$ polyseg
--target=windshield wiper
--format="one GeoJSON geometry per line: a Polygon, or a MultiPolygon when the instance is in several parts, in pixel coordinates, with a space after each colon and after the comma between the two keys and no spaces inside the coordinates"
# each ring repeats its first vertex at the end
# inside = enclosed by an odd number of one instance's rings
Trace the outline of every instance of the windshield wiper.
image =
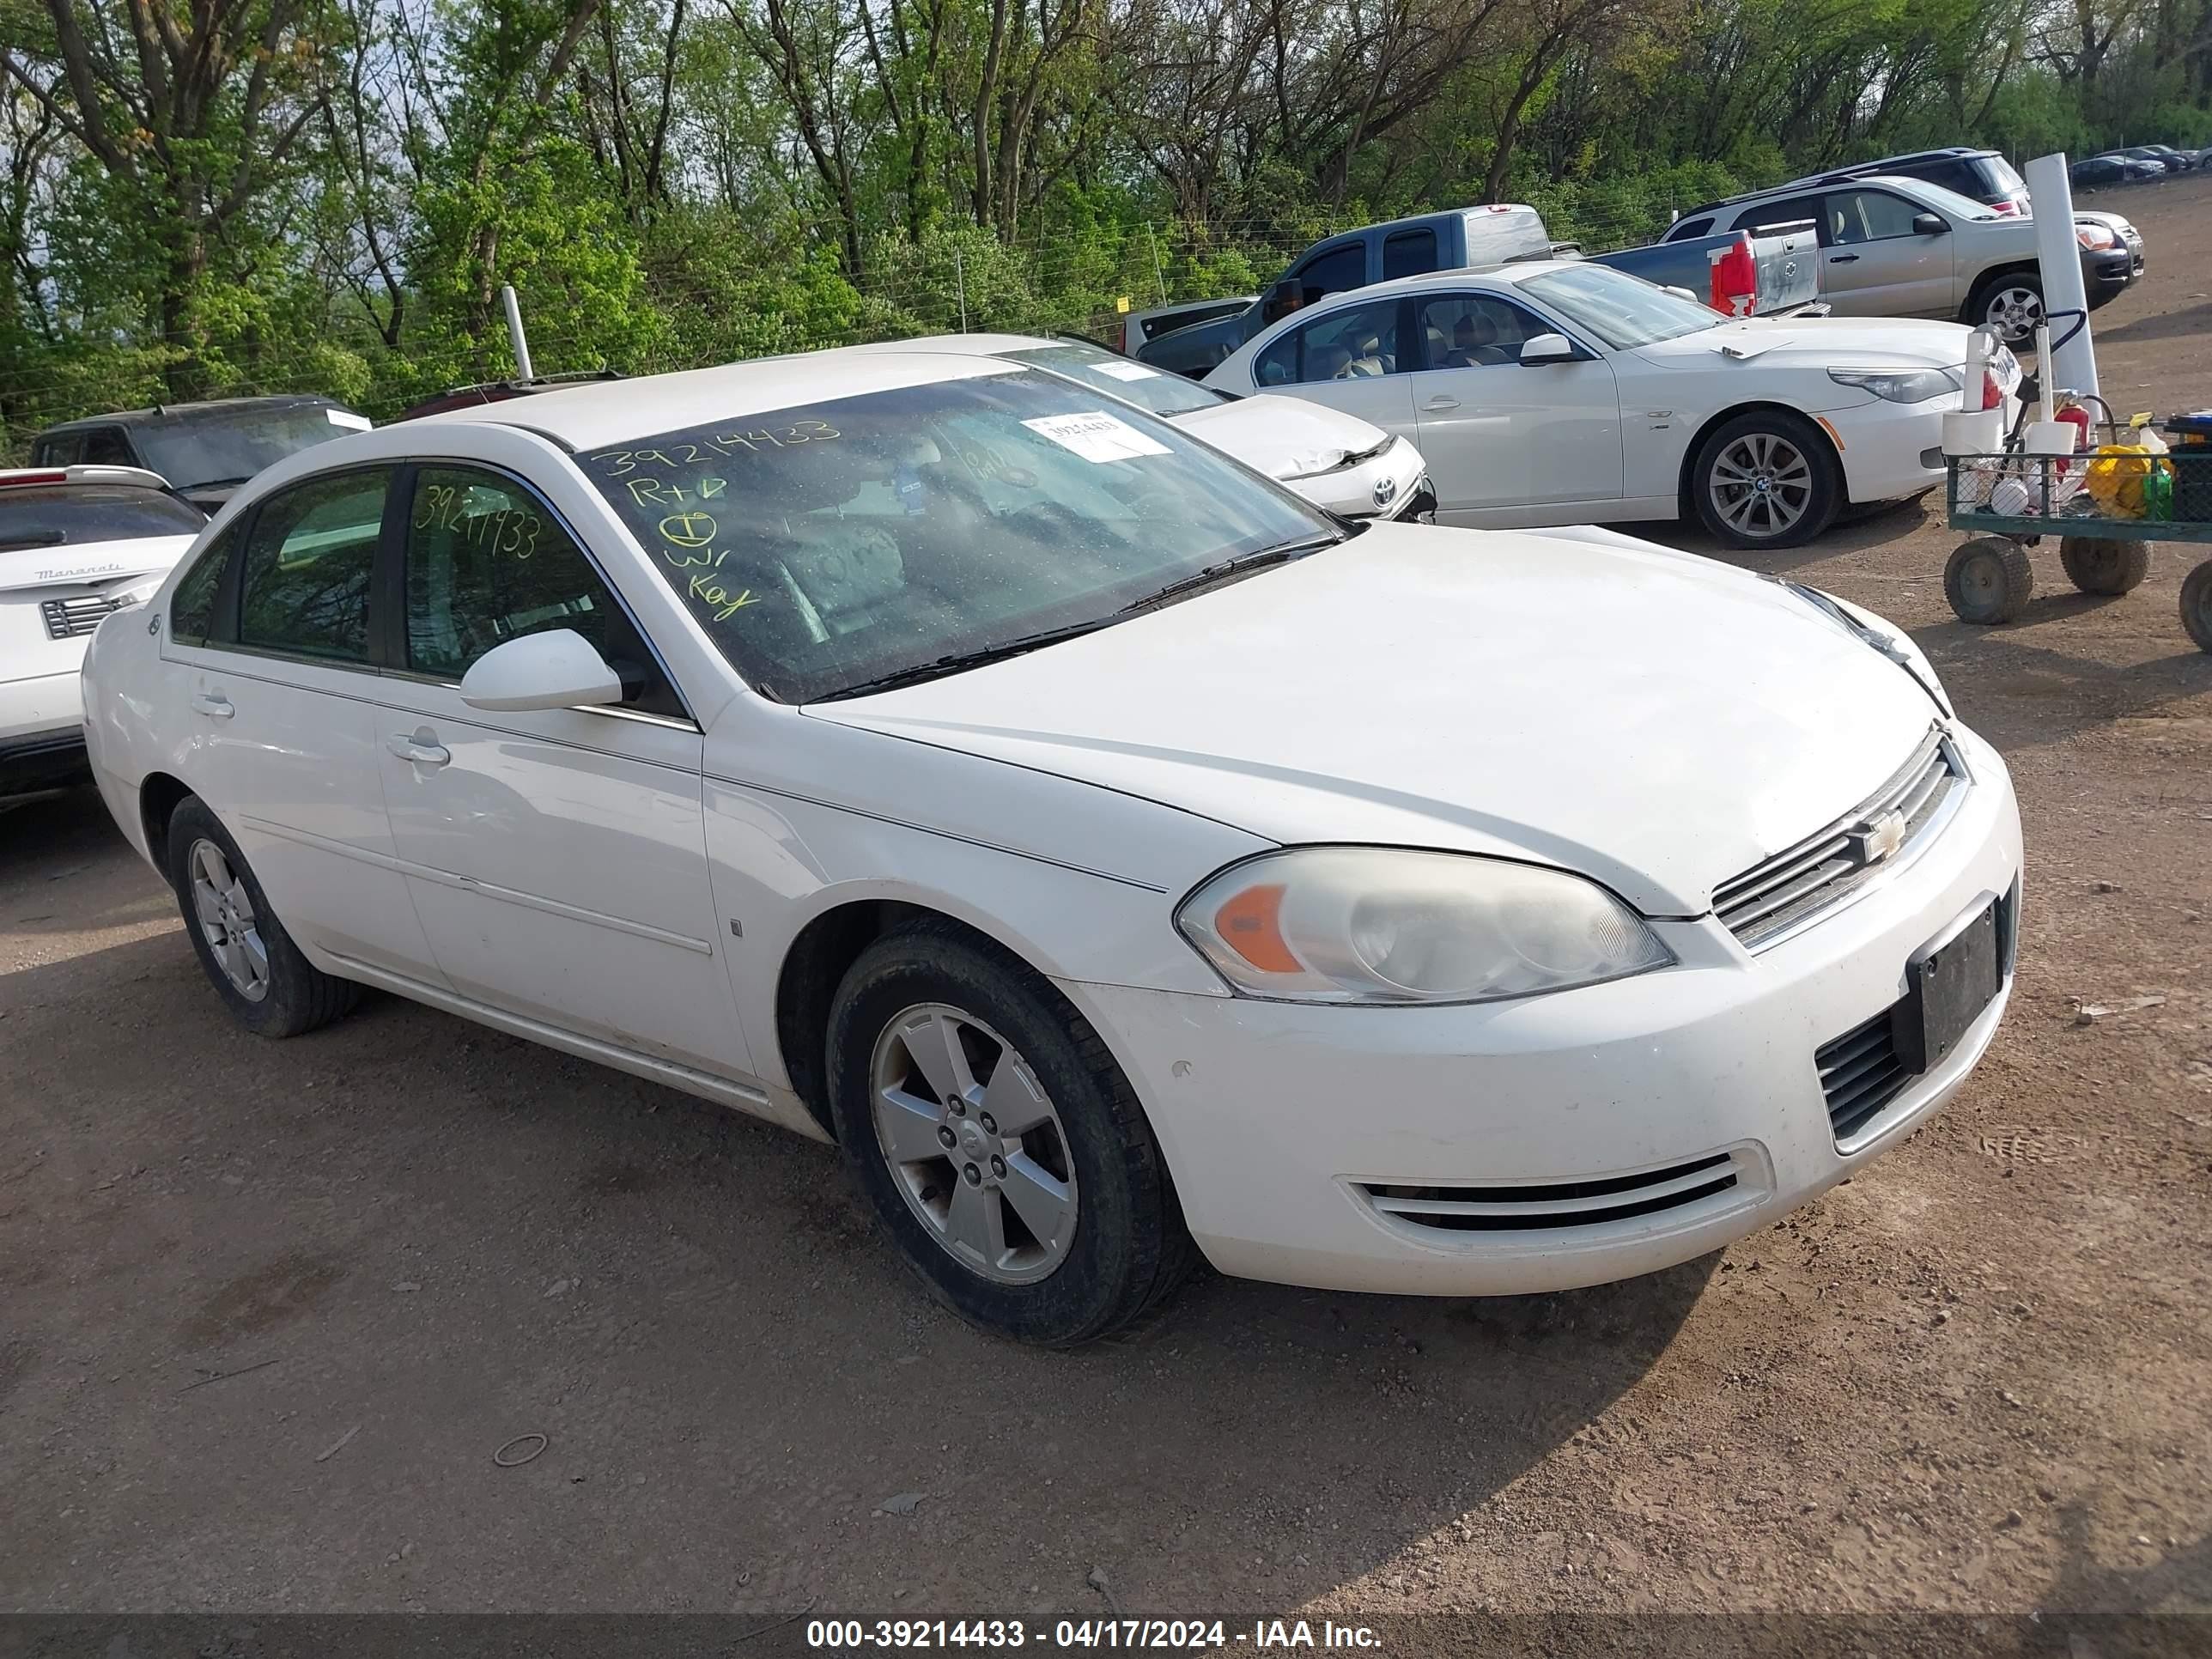
{"type": "Polygon", "coordinates": [[[834,701],[898,688],[1017,656],[1109,626],[1120,617],[1115,614],[1042,630],[989,646],[945,655],[923,664],[914,665],[846,686],[824,696],[817,701],[834,701]]]}
{"type": "Polygon", "coordinates": [[[242,475],[238,477],[212,478],[179,487],[178,493],[182,494],[191,491],[230,487],[244,483],[255,475],[242,475]]]}
{"type": "Polygon", "coordinates": [[[1115,616],[1125,616],[1148,609],[1165,601],[1272,565],[1290,562],[1326,547],[1337,545],[1346,538],[1333,534],[1286,544],[1222,561],[1179,579],[1121,607],[1115,616]]]}
{"type": "Polygon", "coordinates": [[[817,701],[834,701],[895,689],[1015,657],[1100,629],[1183,594],[1267,566],[1290,562],[1325,547],[1336,545],[1346,538],[1332,534],[1295,542],[1222,561],[1158,588],[1105,616],[1025,635],[996,644],[943,656],[864,680],[825,695],[817,701]]]}

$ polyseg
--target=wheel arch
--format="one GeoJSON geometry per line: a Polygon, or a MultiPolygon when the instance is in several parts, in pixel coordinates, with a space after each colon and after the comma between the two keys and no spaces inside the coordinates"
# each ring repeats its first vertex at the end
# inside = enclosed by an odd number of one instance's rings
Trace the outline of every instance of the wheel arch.
{"type": "Polygon", "coordinates": [[[166,852],[168,824],[179,805],[196,793],[175,775],[159,770],[149,773],[138,785],[139,818],[147,858],[167,878],[167,866],[166,852]]]}
{"type": "Polygon", "coordinates": [[[1697,525],[1694,471],[1704,448],[1713,433],[1729,422],[1747,414],[1771,413],[1784,416],[1814,430],[1835,468],[1843,501],[1850,502],[1849,478],[1838,446],[1820,419],[1802,410],[1773,399],[1752,399],[1726,406],[1709,417],[1694,431],[1684,450],[1678,477],[1679,511],[1683,523],[1697,525]]]}
{"type": "Polygon", "coordinates": [[[2007,261],[1990,265],[1976,275],[1968,284],[1960,313],[1960,320],[1973,326],[1976,307],[1991,283],[2005,277],[2021,275],[2033,276],[2040,288],[2041,274],[2039,264],[2035,258],[2007,261]]]}

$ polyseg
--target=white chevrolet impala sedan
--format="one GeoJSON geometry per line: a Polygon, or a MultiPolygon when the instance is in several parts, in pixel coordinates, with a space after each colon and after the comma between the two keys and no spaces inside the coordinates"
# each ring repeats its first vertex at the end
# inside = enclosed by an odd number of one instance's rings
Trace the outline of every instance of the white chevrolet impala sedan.
{"type": "Polygon", "coordinates": [[[1656,548],[1379,523],[1352,532],[1144,410],[1003,360],[836,352],[560,392],[338,439],[271,467],[226,507],[153,599],[102,622],[85,666],[88,739],[100,785],[124,831],[173,884],[213,990],[249,1030],[292,1036],[339,1016],[370,985],[711,1098],[836,1145],[895,1248],[941,1298],[983,1327],[1043,1343],[1079,1342],[1135,1316],[1200,1255],[1228,1273],[1341,1289],[1462,1295],[1576,1287],[1684,1261],[1774,1220],[1906,1135],[1954,1092],[1993,1037],[2012,979],[2021,856],[2014,793],[2000,757],[1957,720],[1918,650],[1878,619],[1814,592],[1656,548]]]}

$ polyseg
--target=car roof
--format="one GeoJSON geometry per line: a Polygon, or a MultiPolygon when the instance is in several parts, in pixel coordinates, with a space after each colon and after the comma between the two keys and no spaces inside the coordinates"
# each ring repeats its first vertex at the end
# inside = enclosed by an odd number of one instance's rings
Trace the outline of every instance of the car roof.
{"type": "Polygon", "coordinates": [[[1421,292],[1471,278],[1491,279],[1512,286],[1547,272],[1584,267],[1592,262],[1573,259],[1527,259],[1440,270],[1386,280],[1333,293],[1277,320],[1289,321],[1305,317],[1308,313],[1335,309],[1346,303],[1421,292]]]}
{"type": "Polygon", "coordinates": [[[292,407],[343,407],[335,399],[322,394],[298,393],[163,404],[141,409],[108,412],[59,422],[42,428],[39,435],[97,427],[142,424],[228,410],[292,407]]]}
{"type": "Polygon", "coordinates": [[[1027,350],[1079,344],[1111,354],[1109,349],[1090,341],[1014,333],[972,332],[936,335],[872,343],[845,349],[857,354],[879,356],[904,351],[983,357],[1018,350],[1027,350]]]}
{"type": "Polygon", "coordinates": [[[494,404],[435,413],[406,423],[410,428],[448,424],[512,427],[535,432],[577,451],[629,439],[904,387],[1014,372],[1018,367],[991,357],[964,358],[945,350],[902,350],[895,346],[858,346],[759,359],[733,364],[562,388],[494,404]]]}

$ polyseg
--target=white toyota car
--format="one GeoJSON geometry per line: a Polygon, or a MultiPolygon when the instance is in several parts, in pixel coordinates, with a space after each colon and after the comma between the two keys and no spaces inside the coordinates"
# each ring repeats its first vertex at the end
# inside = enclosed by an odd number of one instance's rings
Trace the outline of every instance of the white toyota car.
{"type": "Polygon", "coordinates": [[[2014,791],[2000,757],[1958,720],[1920,652],[1880,620],[1817,593],[1686,555],[1585,540],[1335,520],[1148,413],[999,359],[842,351],[565,390],[342,438],[278,464],[240,493],[153,602],[103,622],[84,669],[95,775],[121,829],[173,885],[214,993],[252,1031],[303,1033],[374,985],[836,1141],[889,1238],[939,1297],[990,1329],[1063,1344],[1113,1329],[1168,1290],[1195,1249],[1226,1273],[1340,1289],[1462,1295],[1577,1286],[1679,1263],[1771,1222],[1900,1140],[1954,1092],[1995,1035],[2011,983],[2022,860],[2014,791]]]}
{"type": "Polygon", "coordinates": [[[207,523],[206,514],[171,494],[160,476],[134,468],[106,465],[0,470],[0,799],[31,793],[82,775],[85,763],[78,672],[89,638],[106,614],[148,597],[207,523]]]}
{"type": "Polygon", "coordinates": [[[1328,510],[1351,520],[1378,517],[1429,521],[1436,506],[1420,452],[1410,441],[1311,399],[1265,396],[1237,397],[1116,355],[1085,340],[1005,334],[958,334],[894,342],[855,349],[904,352],[921,351],[1000,358],[1067,376],[1171,421],[1328,510]]]}
{"type": "Polygon", "coordinates": [[[1414,441],[1426,459],[1440,524],[1497,527],[1697,518],[1717,538],[1735,547],[1790,547],[1818,535],[1842,508],[1918,495],[1942,483],[1942,415],[1965,406],[2014,409],[2019,366],[2002,347],[1978,386],[1963,386],[1968,329],[1941,321],[1822,318],[1723,319],[1705,306],[1605,266],[1571,261],[1540,261],[1398,279],[1331,296],[1256,336],[1206,376],[1206,384],[1240,394],[1278,391],[1324,404],[1414,441]]]}

